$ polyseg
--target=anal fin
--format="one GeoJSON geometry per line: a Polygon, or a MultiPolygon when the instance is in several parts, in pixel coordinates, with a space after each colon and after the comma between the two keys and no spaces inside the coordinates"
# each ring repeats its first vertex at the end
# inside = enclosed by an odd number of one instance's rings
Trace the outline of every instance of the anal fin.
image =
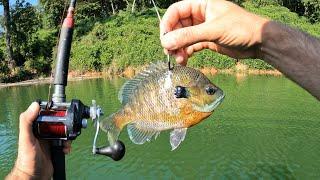
{"type": "Polygon", "coordinates": [[[176,149],[185,138],[187,130],[187,128],[180,128],[178,129],[174,129],[174,130],[170,132],[170,142],[172,149],[172,151],[176,149]]]}
{"type": "Polygon", "coordinates": [[[147,141],[151,141],[151,140],[154,135],[158,136],[160,132],[152,129],[146,129],[140,128],[136,125],[138,124],[131,123],[133,124],[128,124],[127,127],[128,134],[131,141],[136,144],[143,144],[147,141]]]}

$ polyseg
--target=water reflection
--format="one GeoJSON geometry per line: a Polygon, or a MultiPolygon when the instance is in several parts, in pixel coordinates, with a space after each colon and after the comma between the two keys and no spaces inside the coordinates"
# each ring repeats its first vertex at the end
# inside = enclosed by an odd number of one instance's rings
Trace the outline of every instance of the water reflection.
{"type": "Polygon", "coordinates": [[[235,74],[236,80],[236,82],[239,84],[243,83],[243,81],[245,81],[248,75],[247,73],[242,72],[238,72],[235,74]]]}
{"type": "MultiPolygon", "coordinates": [[[[91,122],[73,144],[73,152],[67,156],[67,175],[69,179],[103,179],[107,178],[124,179],[140,178],[155,179],[181,178],[186,179],[254,179],[258,178],[273,179],[307,179],[319,177],[320,173],[318,166],[320,162],[320,146],[319,142],[320,134],[320,107],[318,101],[290,81],[282,77],[258,76],[237,76],[218,75],[211,77],[213,82],[223,89],[226,94],[225,100],[217,109],[212,116],[197,126],[190,128],[183,144],[175,151],[170,151],[169,137],[168,132],[161,133],[160,137],[155,141],[141,145],[135,145],[129,139],[127,134],[124,130],[120,137],[127,146],[127,154],[121,162],[115,162],[103,156],[92,156],[91,151],[91,146],[94,134],[94,129],[91,122]]],[[[13,165],[16,154],[16,148],[19,114],[26,109],[31,102],[38,98],[47,99],[48,85],[34,85],[36,86],[14,87],[0,89],[0,178],[4,177],[13,165]]],[[[95,79],[69,82],[67,88],[67,97],[79,98],[86,104],[90,104],[92,99],[96,99],[98,104],[102,106],[106,117],[119,109],[118,92],[125,80],[121,79],[95,79]]],[[[101,132],[98,144],[103,145],[107,142],[106,135],[101,132]]]]}

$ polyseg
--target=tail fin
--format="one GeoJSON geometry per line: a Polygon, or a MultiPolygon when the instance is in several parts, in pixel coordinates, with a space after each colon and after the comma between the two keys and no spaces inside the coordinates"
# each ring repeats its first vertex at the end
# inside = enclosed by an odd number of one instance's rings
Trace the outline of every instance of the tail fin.
{"type": "Polygon", "coordinates": [[[101,121],[100,124],[100,128],[107,133],[109,143],[111,144],[109,145],[114,145],[114,144],[118,139],[121,129],[116,126],[114,116],[115,116],[115,112],[114,114],[112,114],[107,118],[101,121]]]}

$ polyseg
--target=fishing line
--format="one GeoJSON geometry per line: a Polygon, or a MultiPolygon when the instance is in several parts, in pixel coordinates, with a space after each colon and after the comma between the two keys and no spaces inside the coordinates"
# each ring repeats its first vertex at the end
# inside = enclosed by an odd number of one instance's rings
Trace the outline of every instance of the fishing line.
{"type": "Polygon", "coordinates": [[[155,0],[151,0],[152,2],[158,17],[158,18],[161,23],[161,17],[159,13],[156,5],[154,1],[155,0]]]}
{"type": "Polygon", "coordinates": [[[94,155],[96,152],[96,143],[99,132],[100,123],[99,120],[100,122],[100,118],[98,115],[98,118],[96,122],[95,121],[96,129],[96,130],[93,143],[93,148],[92,151],[94,155]]]}
{"type": "MultiPolygon", "coordinates": [[[[60,37],[61,29],[63,22],[67,6],[68,2],[68,0],[65,0],[64,7],[62,15],[60,19],[60,26],[58,35],[56,44],[55,49],[57,49],[60,37]]],[[[48,94],[47,102],[51,102],[51,92],[53,81],[53,73],[55,69],[53,68],[52,67],[51,72],[50,79],[48,94]]],[[[46,108],[48,108],[47,106],[46,108]]],[[[56,55],[57,57],[57,54],[56,55]]]]}
{"type": "MultiPolygon", "coordinates": [[[[161,17],[157,7],[154,1],[155,0],[151,0],[155,10],[160,23],[161,23],[162,19],[161,21],[161,17]]],[[[171,68],[170,57],[169,52],[167,55],[167,61],[169,69],[170,70],[174,69],[173,68],[172,66],[171,68]]]]}

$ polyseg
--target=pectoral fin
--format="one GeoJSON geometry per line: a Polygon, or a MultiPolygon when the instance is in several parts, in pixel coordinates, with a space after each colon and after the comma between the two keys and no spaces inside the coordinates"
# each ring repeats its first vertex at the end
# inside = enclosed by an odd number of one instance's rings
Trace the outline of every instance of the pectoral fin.
{"type": "Polygon", "coordinates": [[[185,138],[187,130],[187,128],[180,128],[178,129],[174,129],[174,130],[170,132],[170,142],[172,149],[172,151],[176,149],[185,138]]]}
{"type": "Polygon", "coordinates": [[[156,138],[160,133],[161,132],[152,129],[148,129],[138,128],[140,127],[136,125],[138,124],[128,124],[127,126],[127,130],[131,141],[136,144],[143,144],[148,141],[151,141],[151,139],[154,135],[155,137],[156,138]]]}

